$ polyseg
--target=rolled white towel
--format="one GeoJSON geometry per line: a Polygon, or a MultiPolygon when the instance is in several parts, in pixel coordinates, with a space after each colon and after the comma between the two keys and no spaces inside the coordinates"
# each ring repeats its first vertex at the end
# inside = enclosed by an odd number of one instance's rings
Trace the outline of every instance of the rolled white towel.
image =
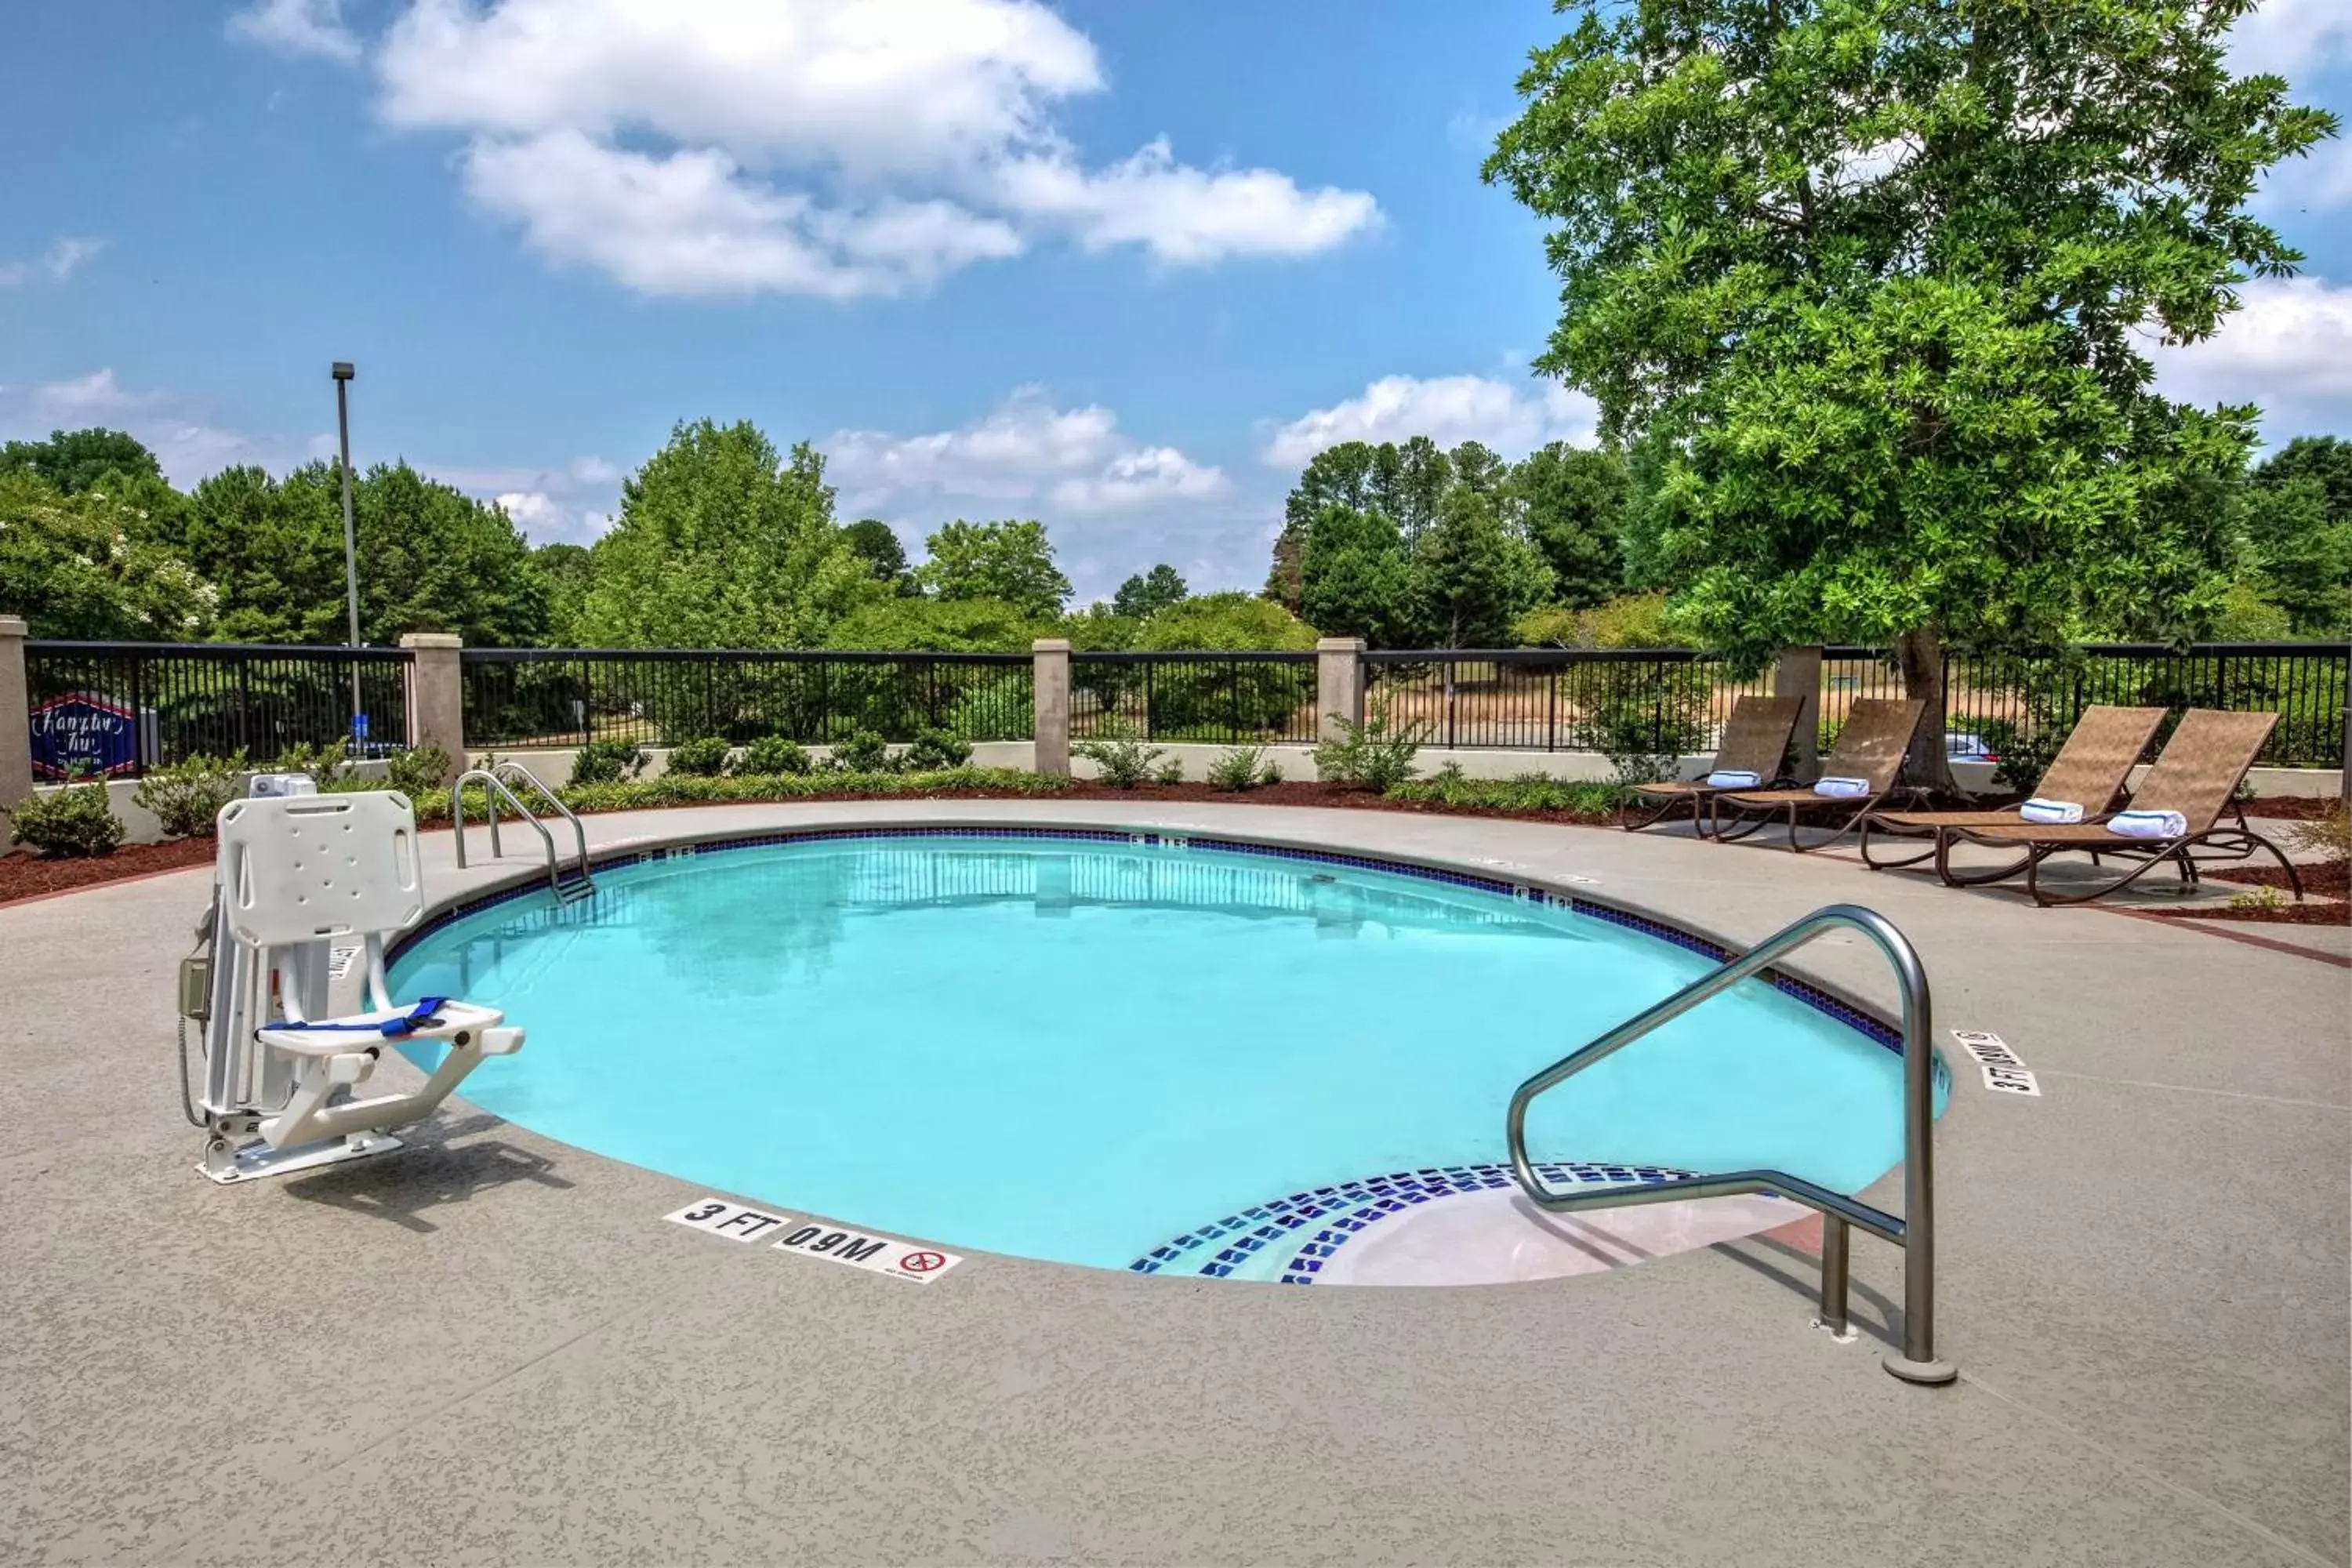
{"type": "Polygon", "coordinates": [[[2137,838],[2160,839],[2184,837],[2188,830],[2188,821],[2182,813],[2166,810],[2135,810],[2119,813],[2105,825],[2117,835],[2137,838]]]}
{"type": "Polygon", "coordinates": [[[1759,774],[1752,771],[1736,770],[1718,770],[1709,773],[1704,782],[1710,787],[1724,789],[1748,789],[1756,787],[1761,781],[1759,774]]]}
{"type": "Polygon", "coordinates": [[[1832,798],[1857,798],[1868,796],[1873,792],[1867,780],[1837,776],[1827,776],[1819,780],[1811,788],[1816,795],[1832,798]]]}
{"type": "Polygon", "coordinates": [[[2064,825],[2076,824],[2083,820],[2084,809],[2080,803],[2039,797],[2028,799],[2019,809],[2021,817],[2027,822],[2064,825]]]}

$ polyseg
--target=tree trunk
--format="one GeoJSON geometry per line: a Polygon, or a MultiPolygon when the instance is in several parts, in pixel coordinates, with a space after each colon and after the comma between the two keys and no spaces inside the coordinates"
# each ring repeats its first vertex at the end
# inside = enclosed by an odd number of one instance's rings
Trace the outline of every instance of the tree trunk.
{"type": "Polygon", "coordinates": [[[1949,766],[1946,735],[1946,695],[1944,688],[1942,651],[1938,631],[1932,625],[1903,634],[1897,640],[1896,656],[1907,698],[1924,701],[1927,710],[1915,733],[1904,776],[1906,783],[1928,787],[1947,795],[1959,793],[1949,766]]]}

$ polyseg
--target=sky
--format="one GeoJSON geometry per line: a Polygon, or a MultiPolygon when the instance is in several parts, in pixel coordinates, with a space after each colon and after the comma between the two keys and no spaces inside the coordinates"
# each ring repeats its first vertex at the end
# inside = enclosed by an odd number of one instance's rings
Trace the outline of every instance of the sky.
{"type": "MultiPolygon", "coordinates": [[[[399,459],[504,506],[536,542],[591,541],[611,524],[623,479],[684,419],[752,420],[781,445],[809,439],[826,454],[842,518],[884,517],[910,546],[947,519],[1042,518],[1083,601],[1164,560],[1201,590],[1261,584],[1284,494],[1308,456],[1344,438],[1481,440],[1507,455],[1592,431],[1589,402],[1528,372],[1558,305],[1535,222],[1476,176],[1528,51],[1559,30],[1547,0],[55,0],[12,8],[10,92],[0,96],[0,437],[102,424],[138,434],[183,485],[236,461],[282,468],[334,451],[333,360],[351,360],[353,460],[399,459]]],[[[2248,284],[2242,310],[2212,342],[2158,353],[2160,384],[2179,397],[2263,404],[2265,439],[2352,429],[2352,141],[2275,173],[2257,205],[2307,257],[2301,278],[2248,284]]],[[[2352,9],[2335,0],[2270,0],[2239,29],[2234,58],[2352,121],[2352,9]]]]}

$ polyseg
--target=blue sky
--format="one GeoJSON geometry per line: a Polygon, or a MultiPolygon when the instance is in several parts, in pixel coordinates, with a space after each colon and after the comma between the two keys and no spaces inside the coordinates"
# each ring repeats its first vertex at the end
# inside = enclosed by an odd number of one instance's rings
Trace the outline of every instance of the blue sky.
{"type": "MultiPolygon", "coordinates": [[[[281,467],[331,449],[331,359],[355,360],[354,456],[410,461],[509,507],[537,540],[593,538],[615,506],[619,481],[682,417],[744,418],[829,452],[845,514],[887,517],[910,543],[948,517],[1042,516],[1083,597],[1163,558],[1201,586],[1255,586],[1289,478],[1318,446],[1351,437],[1479,438],[1507,451],[1590,432],[1589,405],[1524,371],[1556,310],[1535,225],[1475,174],[1526,51],[1558,27],[1538,0],[1195,0],[1155,6],[1103,0],[262,0],[242,5],[81,0],[16,10],[11,89],[0,105],[0,437],[100,422],[140,433],[183,483],[234,460],[281,467]]],[[[2165,384],[2181,395],[2263,401],[2271,437],[2352,427],[2352,148],[2341,142],[2273,180],[2263,210],[2308,254],[2305,279],[2249,289],[2249,307],[2217,342],[2160,357],[2165,384]]],[[[2352,25],[2335,0],[2273,0],[2242,32],[2242,64],[2287,73],[2306,100],[2352,114],[2352,25]]]]}

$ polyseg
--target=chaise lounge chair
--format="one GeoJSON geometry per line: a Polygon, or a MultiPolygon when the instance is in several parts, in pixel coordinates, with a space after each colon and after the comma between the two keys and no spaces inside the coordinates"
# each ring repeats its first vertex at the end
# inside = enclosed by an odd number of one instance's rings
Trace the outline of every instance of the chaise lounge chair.
{"type": "MultiPolygon", "coordinates": [[[[2122,795],[2128,776],[2168,712],[2164,708],[2127,708],[2096,705],[2086,708],[2032,792],[2033,797],[2078,804],[2086,821],[2105,817],[2122,795]]],[[[1934,842],[1899,858],[1874,858],[1872,836],[1878,835],[1883,854],[1885,837],[1939,840],[1948,830],[2023,825],[2017,806],[2001,809],[1931,812],[1874,812],[1863,822],[1858,847],[1865,864],[1874,870],[1906,867],[1937,858],[1939,844],[1934,842]]],[[[1990,875],[1960,871],[1950,878],[1959,884],[1993,879],[2011,873],[2006,869],[1990,875]]]]}
{"type": "Polygon", "coordinates": [[[1802,820],[1828,814],[1840,817],[1827,842],[1832,841],[1876,810],[1895,787],[1908,748],[1926,708],[1918,700],[1861,699],[1854,701],[1830,754],[1822,763],[1822,777],[1862,779],[1866,792],[1859,795],[1825,795],[1811,788],[1724,792],[1707,799],[1708,834],[1725,843],[1747,837],[1772,822],[1786,819],[1791,850],[1801,853],[1807,848],[1798,835],[1802,820]],[[1734,819],[1726,825],[1721,813],[1730,806],[1734,819]]]}
{"type": "MultiPolygon", "coordinates": [[[[2240,784],[2279,720],[2276,713],[2190,710],[2184,717],[2134,795],[2134,811],[2179,813],[2188,831],[2158,839],[2117,834],[2111,825],[2031,825],[1956,829],[1938,835],[1937,868],[1949,880],[1948,853],[1955,841],[2020,849],[2023,858],[1999,873],[2004,877],[2023,869],[2028,892],[2043,907],[2085,903],[2124,889],[2160,864],[2173,863],[2185,889],[2198,886],[2197,849],[2214,850],[2209,858],[2236,861],[2265,849],[2284,868],[2297,902],[2304,898],[2299,872],[2278,847],[2247,828],[2241,812],[2231,826],[2219,825],[2240,784]],[[2085,893],[2056,895],[2042,888],[2038,874],[2045,859],[2066,852],[2088,852],[2095,864],[2104,854],[2134,863],[2129,873],[2085,893]]],[[[1968,879],[1978,883],[1996,879],[1979,874],[1968,879]]]]}
{"type": "MultiPolygon", "coordinates": [[[[1804,700],[1798,696],[1772,697],[1751,695],[1739,698],[1725,728],[1708,774],[1734,770],[1754,773],[1760,784],[1780,781],[1790,736],[1804,700]]],[[[1659,803],[1648,816],[1624,825],[1627,831],[1636,831],[1664,820],[1685,805],[1694,826],[1699,824],[1703,804],[1724,791],[1702,779],[1673,780],[1633,785],[1633,794],[1642,804],[1659,803]]]]}

